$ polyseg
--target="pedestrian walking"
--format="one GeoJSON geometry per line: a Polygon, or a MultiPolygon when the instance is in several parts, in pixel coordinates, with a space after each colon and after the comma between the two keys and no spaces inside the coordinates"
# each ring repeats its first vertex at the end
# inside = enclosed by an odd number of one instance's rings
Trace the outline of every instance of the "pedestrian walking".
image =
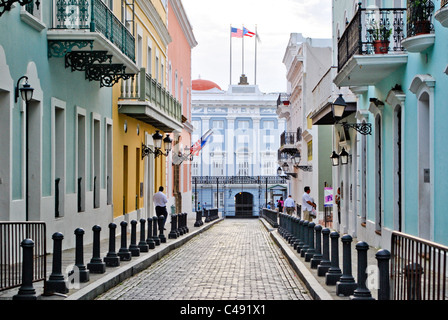
{"type": "Polygon", "coordinates": [[[154,194],[153,199],[156,211],[156,214],[158,218],[163,215],[164,217],[164,222],[163,224],[164,226],[167,218],[167,212],[166,205],[168,201],[166,196],[163,192],[164,189],[161,185],[158,192],[154,194]]]}
{"type": "Polygon", "coordinates": [[[310,196],[310,188],[309,186],[305,186],[304,191],[304,195],[303,193],[302,200],[303,216],[304,220],[310,221],[311,223],[312,219],[312,212],[313,208],[316,208],[316,204],[313,202],[311,197],[310,196]]]}
{"type": "Polygon", "coordinates": [[[286,200],[285,200],[284,204],[286,209],[286,213],[290,215],[292,215],[294,214],[295,206],[295,201],[293,200],[291,195],[290,194],[286,200]]]}

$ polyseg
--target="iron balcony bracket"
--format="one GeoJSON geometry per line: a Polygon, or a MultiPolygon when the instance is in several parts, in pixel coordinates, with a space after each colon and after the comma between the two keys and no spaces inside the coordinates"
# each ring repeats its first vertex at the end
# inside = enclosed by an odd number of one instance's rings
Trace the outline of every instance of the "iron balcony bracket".
{"type": "Polygon", "coordinates": [[[356,130],[358,132],[364,135],[371,134],[371,123],[349,123],[344,122],[342,125],[346,130],[350,128],[352,128],[356,130]]]}
{"type": "Polygon", "coordinates": [[[71,71],[86,71],[94,62],[100,63],[104,63],[107,61],[112,62],[112,55],[107,54],[107,51],[74,51],[68,52],[65,56],[65,67],[67,68],[71,67],[71,71]]]}
{"type": "Polygon", "coordinates": [[[48,56],[49,58],[54,57],[58,58],[63,57],[68,53],[71,52],[74,47],[81,49],[90,45],[90,48],[93,49],[93,40],[80,40],[76,41],[72,40],[48,40],[48,56]]]}
{"type": "Polygon", "coordinates": [[[100,87],[111,87],[119,81],[120,79],[127,80],[132,77],[134,77],[134,74],[129,74],[125,72],[126,67],[121,64],[91,64],[86,70],[86,78],[90,81],[100,81],[100,87]]]}

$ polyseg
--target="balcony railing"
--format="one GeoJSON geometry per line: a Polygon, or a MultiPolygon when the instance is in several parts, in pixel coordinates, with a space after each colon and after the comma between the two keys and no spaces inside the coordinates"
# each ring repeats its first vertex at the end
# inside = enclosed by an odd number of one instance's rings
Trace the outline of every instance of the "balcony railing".
{"type": "Polygon", "coordinates": [[[280,137],[280,144],[281,146],[288,145],[292,145],[296,143],[297,141],[297,132],[286,132],[286,131],[282,133],[280,137]]]}
{"type": "MultiPolygon", "coordinates": [[[[407,17],[407,37],[417,36],[416,35],[429,33],[435,29],[432,23],[432,16],[434,9],[434,3],[430,0],[408,0],[407,17]]],[[[440,7],[444,6],[443,1],[440,7]]]]}
{"type": "Polygon", "coordinates": [[[357,12],[338,41],[338,72],[342,69],[347,62],[353,55],[370,54],[375,54],[375,49],[376,43],[382,40],[388,41],[380,45],[380,53],[386,53],[392,51],[404,51],[401,42],[404,37],[404,15],[407,8],[379,8],[371,9],[363,8],[359,5],[357,12]]]}
{"type": "Polygon", "coordinates": [[[285,183],[285,178],[277,176],[192,176],[192,181],[193,185],[196,184],[210,184],[214,185],[219,184],[235,184],[239,185],[244,184],[281,184],[285,183]]]}
{"type": "Polygon", "coordinates": [[[158,83],[156,79],[152,78],[151,75],[147,74],[145,68],[141,68],[138,76],[123,82],[121,94],[121,99],[136,99],[140,101],[149,101],[156,108],[165,114],[180,122],[182,121],[182,105],[169,91],[162,87],[160,83],[158,83]]]}
{"type": "Polygon", "coordinates": [[[87,30],[100,33],[113,44],[120,49],[122,53],[135,62],[135,38],[127,28],[101,0],[81,0],[59,1],[53,0],[53,29],[74,29],[87,30]]]}
{"type": "Polygon", "coordinates": [[[278,98],[277,101],[277,109],[280,106],[289,106],[290,104],[290,100],[289,102],[290,96],[290,94],[282,93],[280,93],[278,98]]]}

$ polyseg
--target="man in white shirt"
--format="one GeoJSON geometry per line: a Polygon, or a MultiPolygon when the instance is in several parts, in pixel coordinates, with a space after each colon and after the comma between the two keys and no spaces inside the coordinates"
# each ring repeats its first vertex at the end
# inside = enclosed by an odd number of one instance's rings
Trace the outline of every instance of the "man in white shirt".
{"type": "Polygon", "coordinates": [[[303,215],[304,220],[310,221],[311,222],[312,221],[311,212],[313,207],[316,208],[316,204],[312,201],[312,199],[309,194],[310,194],[310,187],[308,186],[307,185],[304,189],[305,192],[304,193],[302,197],[302,205],[303,211],[304,217],[303,215]]]}
{"type": "Polygon", "coordinates": [[[295,205],[294,200],[293,200],[291,195],[289,195],[287,199],[286,199],[284,204],[286,209],[287,214],[292,215],[293,215],[295,209],[295,205]]]}
{"type": "Polygon", "coordinates": [[[153,199],[156,211],[156,214],[158,218],[163,215],[164,217],[164,225],[167,218],[167,213],[166,204],[168,201],[166,196],[163,192],[164,189],[161,185],[158,192],[154,194],[153,199]]]}

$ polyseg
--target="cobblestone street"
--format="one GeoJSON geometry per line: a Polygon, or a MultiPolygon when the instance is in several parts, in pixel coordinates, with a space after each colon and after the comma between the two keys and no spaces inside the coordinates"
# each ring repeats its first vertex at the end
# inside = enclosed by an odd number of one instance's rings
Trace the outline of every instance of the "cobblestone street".
{"type": "Polygon", "coordinates": [[[97,300],[154,300],[158,299],[169,300],[207,300],[211,299],[220,300],[312,300],[305,288],[263,226],[259,219],[225,219],[205,232],[195,237],[184,245],[168,254],[145,270],[127,280],[100,296],[97,300]]]}

